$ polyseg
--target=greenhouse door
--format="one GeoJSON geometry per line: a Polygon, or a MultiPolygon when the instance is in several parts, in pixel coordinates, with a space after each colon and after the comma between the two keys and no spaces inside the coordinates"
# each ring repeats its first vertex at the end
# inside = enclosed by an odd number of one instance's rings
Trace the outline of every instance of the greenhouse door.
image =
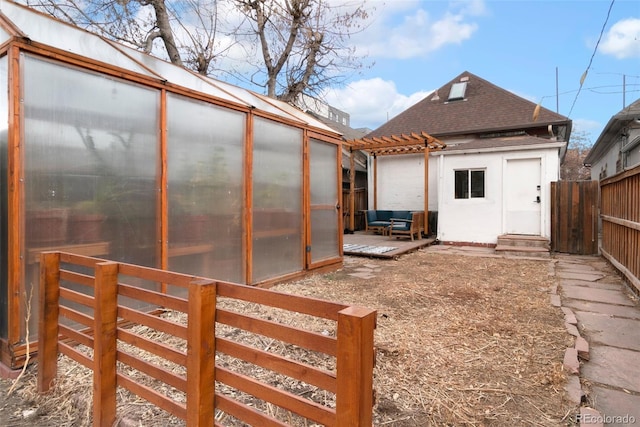
{"type": "Polygon", "coordinates": [[[307,235],[307,264],[311,268],[325,262],[333,261],[340,256],[339,203],[339,188],[340,158],[337,145],[324,142],[310,138],[309,152],[310,200],[309,208],[310,226],[311,230],[307,235]]]}

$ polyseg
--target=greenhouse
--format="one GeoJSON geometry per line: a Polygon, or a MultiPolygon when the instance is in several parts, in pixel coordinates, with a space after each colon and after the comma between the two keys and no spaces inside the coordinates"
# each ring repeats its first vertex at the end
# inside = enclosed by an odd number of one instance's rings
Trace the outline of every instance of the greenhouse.
{"type": "Polygon", "coordinates": [[[25,354],[26,337],[37,337],[37,314],[40,252],[57,250],[250,285],[267,284],[342,263],[341,211],[339,207],[341,135],[294,107],[241,88],[197,74],[64,23],[17,4],[4,0],[0,2],[0,85],[7,89],[0,106],[1,133],[0,230],[0,290],[2,295],[0,313],[1,361],[15,367],[25,354]]]}

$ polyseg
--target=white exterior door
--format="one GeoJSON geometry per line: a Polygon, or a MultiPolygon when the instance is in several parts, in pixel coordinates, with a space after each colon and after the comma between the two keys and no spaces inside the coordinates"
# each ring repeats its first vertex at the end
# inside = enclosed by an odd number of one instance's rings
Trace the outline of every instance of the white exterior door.
{"type": "Polygon", "coordinates": [[[506,233],[511,234],[541,235],[541,158],[531,159],[513,159],[507,160],[505,180],[506,215],[506,233]]]}

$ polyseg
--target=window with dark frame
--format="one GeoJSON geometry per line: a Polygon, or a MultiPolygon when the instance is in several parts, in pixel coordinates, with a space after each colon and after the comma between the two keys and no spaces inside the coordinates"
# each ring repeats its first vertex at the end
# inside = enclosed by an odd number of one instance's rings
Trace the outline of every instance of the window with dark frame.
{"type": "Polygon", "coordinates": [[[481,198],[485,198],[485,170],[480,170],[467,169],[463,170],[454,170],[455,178],[455,199],[481,198]]]}

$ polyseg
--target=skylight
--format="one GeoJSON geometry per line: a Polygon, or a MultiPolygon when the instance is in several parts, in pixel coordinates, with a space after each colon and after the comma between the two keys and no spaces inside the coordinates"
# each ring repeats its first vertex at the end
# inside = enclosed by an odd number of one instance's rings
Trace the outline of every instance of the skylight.
{"type": "Polygon", "coordinates": [[[467,85],[467,82],[462,82],[458,83],[454,83],[451,88],[449,94],[448,101],[463,99],[464,99],[464,97],[467,85]]]}

